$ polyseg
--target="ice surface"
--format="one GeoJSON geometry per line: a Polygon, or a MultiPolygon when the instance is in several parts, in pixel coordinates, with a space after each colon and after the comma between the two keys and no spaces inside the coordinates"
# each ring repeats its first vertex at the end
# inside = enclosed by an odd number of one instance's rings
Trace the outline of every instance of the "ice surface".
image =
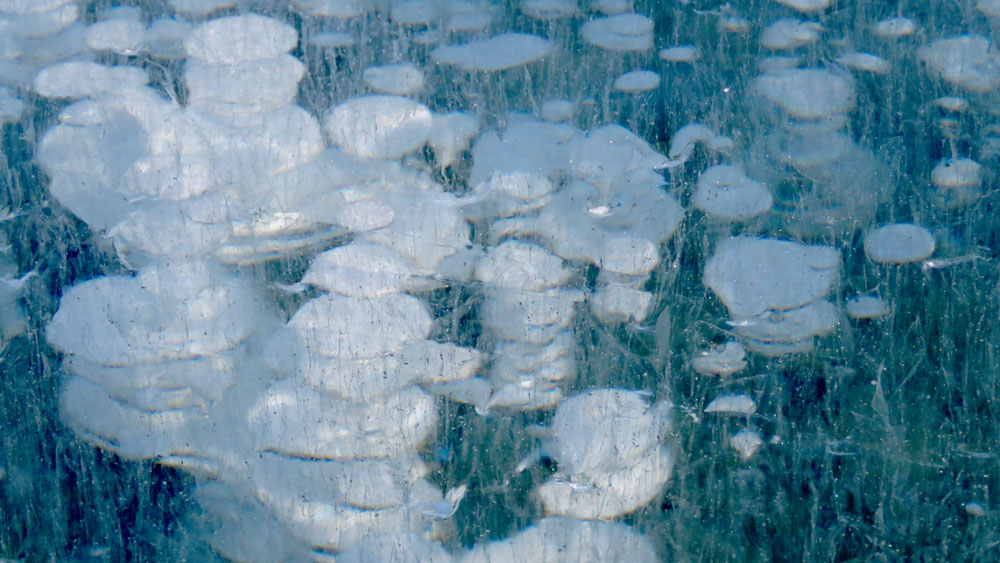
{"type": "Polygon", "coordinates": [[[818,0],[646,3],[619,0],[491,2],[480,0],[295,0],[286,6],[230,1],[113,3],[0,0],[0,115],[5,172],[0,207],[0,379],[5,399],[0,421],[0,560],[347,560],[592,561],[826,559],[983,560],[994,549],[996,417],[997,239],[994,186],[1000,145],[1000,105],[996,104],[995,1],[910,6],[818,0]]]}

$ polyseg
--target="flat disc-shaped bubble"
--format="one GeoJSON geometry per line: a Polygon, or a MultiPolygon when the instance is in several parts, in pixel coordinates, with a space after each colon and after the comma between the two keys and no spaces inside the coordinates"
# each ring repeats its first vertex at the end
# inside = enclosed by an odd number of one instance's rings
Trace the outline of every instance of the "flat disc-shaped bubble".
{"type": "Polygon", "coordinates": [[[127,459],[148,459],[183,453],[208,453],[198,451],[189,438],[188,430],[203,417],[197,409],[182,409],[159,412],[148,412],[125,404],[110,397],[100,386],[80,377],[72,377],[66,383],[60,395],[60,409],[63,421],[89,440],[127,459]]]}
{"type": "Polygon", "coordinates": [[[332,142],[350,154],[362,158],[394,159],[420,148],[426,142],[431,126],[431,113],[425,106],[407,98],[392,96],[367,96],[350,100],[333,108],[324,120],[324,127],[332,142]]]}
{"type": "Polygon", "coordinates": [[[700,52],[697,47],[690,45],[682,45],[678,46],[661,49],[658,55],[660,59],[669,62],[695,62],[700,56],[700,52]]]}
{"type": "Polygon", "coordinates": [[[375,91],[387,94],[400,95],[408,95],[416,93],[423,88],[425,80],[423,72],[412,63],[401,63],[397,64],[366,68],[363,74],[365,85],[375,91]]]}
{"type": "Polygon", "coordinates": [[[801,119],[815,119],[849,111],[854,108],[855,100],[854,84],[850,77],[830,70],[820,69],[787,69],[758,77],[754,81],[754,87],[757,92],[792,116],[801,119]]]}
{"type": "Polygon", "coordinates": [[[652,47],[652,36],[653,22],[644,16],[632,13],[623,13],[604,18],[598,18],[587,21],[580,27],[580,34],[587,43],[610,51],[643,51],[652,47]]]}
{"type": "Polygon", "coordinates": [[[704,281],[719,297],[736,317],[749,317],[763,313],[769,309],[783,310],[802,306],[826,295],[838,278],[840,261],[837,251],[830,247],[805,245],[788,241],[741,236],[721,241],[707,262],[704,271],[704,281]]]}
{"type": "Polygon", "coordinates": [[[624,74],[615,79],[613,86],[615,90],[631,93],[635,93],[653,90],[659,86],[660,78],[659,74],[655,72],[646,70],[635,70],[624,74]]]}
{"type": "Polygon", "coordinates": [[[246,472],[246,476],[255,489],[254,494],[268,505],[291,504],[293,498],[307,501],[328,502],[364,509],[387,508],[404,504],[409,488],[426,472],[426,468],[415,454],[406,455],[390,460],[312,460],[288,457],[271,453],[265,453],[258,456],[250,456],[247,463],[241,467],[238,473],[246,472]]]}
{"type": "Polygon", "coordinates": [[[197,59],[190,59],[185,66],[185,80],[192,100],[207,98],[221,102],[236,104],[259,105],[269,109],[292,102],[298,93],[298,82],[304,73],[304,65],[291,55],[282,55],[276,58],[259,61],[249,61],[237,64],[222,65],[206,63],[197,59]]]}
{"type": "Polygon", "coordinates": [[[956,85],[970,92],[985,93],[994,90],[1000,83],[1000,57],[988,38],[975,34],[966,34],[961,36],[942,38],[922,47],[918,51],[918,58],[945,81],[956,85]]]}
{"type": "Polygon", "coordinates": [[[768,342],[796,342],[831,332],[839,321],[840,317],[836,307],[828,301],[819,300],[798,308],[779,311],[769,311],[748,319],[740,319],[735,322],[737,334],[757,341],[768,342]]]}
{"type": "Polygon", "coordinates": [[[696,191],[692,198],[692,204],[710,216],[731,220],[747,220],[770,209],[773,201],[770,191],[762,184],[747,177],[741,167],[729,165],[718,165],[705,170],[699,178],[696,191]]]}
{"type": "Polygon", "coordinates": [[[818,23],[791,19],[781,19],[772,23],[763,30],[760,40],[761,45],[774,50],[791,49],[814,43],[819,39],[819,32],[823,29],[818,23]]]}
{"type": "Polygon", "coordinates": [[[650,314],[654,299],[654,294],[631,287],[617,284],[597,288],[589,299],[590,307],[599,320],[606,323],[615,322],[642,322],[650,314]]]}
{"type": "Polygon", "coordinates": [[[841,65],[856,70],[867,71],[877,73],[884,73],[888,71],[890,66],[889,62],[881,57],[873,54],[860,52],[849,52],[836,58],[836,62],[841,65]]]}
{"type": "Polygon", "coordinates": [[[865,254],[874,262],[882,263],[897,264],[922,260],[931,255],[935,249],[935,241],[933,236],[927,229],[911,224],[894,224],[884,226],[869,232],[865,235],[864,242],[865,254]]]}
{"type": "Polygon", "coordinates": [[[145,71],[134,67],[120,66],[109,67],[95,63],[83,62],[68,62],[51,66],[42,70],[35,79],[34,90],[42,96],[57,98],[80,98],[94,96],[104,93],[118,93],[143,87],[148,83],[148,77],[145,71]]]}
{"type": "Polygon", "coordinates": [[[141,22],[128,19],[113,19],[93,24],[86,30],[86,41],[89,48],[96,50],[106,50],[125,55],[134,55],[138,53],[144,38],[145,28],[141,22]]]}
{"type": "Polygon", "coordinates": [[[560,463],[560,471],[569,475],[589,475],[606,468],[616,468],[628,465],[633,458],[640,455],[659,441],[663,434],[666,422],[661,411],[650,406],[643,396],[636,392],[618,389],[599,389],[568,398],[559,407],[551,425],[555,436],[547,450],[560,463]]]}
{"type": "Polygon", "coordinates": [[[952,189],[956,188],[977,187],[982,183],[982,166],[974,160],[966,158],[948,158],[939,162],[931,172],[932,183],[939,188],[947,188],[952,189]]]}
{"type": "Polygon", "coordinates": [[[539,290],[559,286],[567,281],[573,273],[563,265],[563,260],[538,245],[512,240],[492,249],[478,264],[476,270],[475,278],[489,286],[525,290],[539,290]]]}
{"type": "Polygon", "coordinates": [[[548,517],[506,539],[477,544],[465,559],[469,563],[491,563],[501,561],[518,561],[528,553],[533,560],[551,563],[569,563],[607,561],[622,563],[652,563],[660,560],[651,541],[625,524],[595,520],[581,520],[564,517],[548,517]]]}
{"type": "Polygon", "coordinates": [[[218,285],[207,287],[187,298],[177,299],[148,292],[137,278],[119,277],[97,278],[73,287],[62,298],[59,310],[47,328],[47,337],[55,347],[97,363],[114,365],[188,358],[218,352],[232,348],[248,337],[259,318],[253,295],[240,286],[218,285]]]}
{"type": "Polygon", "coordinates": [[[777,2],[781,4],[802,12],[810,12],[822,10],[830,6],[833,0],[777,0],[777,2]]]}
{"type": "Polygon", "coordinates": [[[847,314],[852,318],[857,319],[872,319],[884,316],[889,313],[889,306],[885,300],[876,296],[861,295],[850,298],[847,302],[846,305],[847,314]]]}
{"type": "Polygon", "coordinates": [[[441,45],[431,52],[432,58],[441,63],[451,64],[468,71],[496,71],[521,65],[540,59],[551,52],[551,45],[548,40],[536,36],[518,33],[506,33],[487,39],[474,41],[460,45],[441,45]]]}
{"type": "Polygon", "coordinates": [[[736,341],[729,341],[723,345],[704,352],[691,360],[691,367],[698,373],[704,375],[717,375],[725,377],[740,371],[747,367],[745,348],[736,341]]]}
{"type": "Polygon", "coordinates": [[[434,428],[438,416],[432,396],[414,387],[389,395],[382,400],[365,403],[343,401],[313,388],[301,380],[291,378],[274,383],[251,409],[248,416],[258,450],[276,452],[295,457],[349,460],[356,458],[386,458],[398,456],[419,446],[434,428]]]}
{"type": "Polygon", "coordinates": [[[712,400],[705,408],[706,413],[730,415],[751,415],[755,413],[757,409],[756,403],[753,399],[746,395],[723,395],[712,400]]]}
{"type": "Polygon", "coordinates": [[[584,519],[610,519],[633,511],[649,503],[662,489],[671,476],[675,457],[666,446],[652,446],[627,465],[602,472],[577,481],[558,478],[552,479],[541,485],[537,492],[547,514],[567,516],[584,519]]]}
{"type": "Polygon", "coordinates": [[[432,319],[425,305],[417,299],[408,295],[392,294],[374,299],[364,299],[328,294],[309,301],[297,311],[288,324],[315,352],[334,357],[349,358],[364,358],[377,356],[400,350],[407,341],[425,339],[430,330],[432,319]]]}
{"type": "Polygon", "coordinates": [[[298,35],[294,28],[278,20],[253,14],[215,19],[201,25],[188,36],[184,43],[187,53],[191,56],[212,64],[236,64],[253,60],[273,59],[289,51],[297,44],[298,35]]]}
{"type": "Polygon", "coordinates": [[[895,39],[912,35],[916,32],[917,28],[916,22],[910,18],[900,17],[895,17],[878,21],[872,26],[872,30],[875,35],[885,39],[895,39]]]}
{"type": "Polygon", "coordinates": [[[104,365],[90,361],[78,355],[71,355],[63,362],[66,370],[99,385],[112,396],[120,397],[125,393],[143,389],[190,389],[203,401],[211,401],[221,398],[223,394],[236,381],[235,366],[231,355],[200,356],[187,360],[158,363],[138,363],[119,366],[104,365]]]}

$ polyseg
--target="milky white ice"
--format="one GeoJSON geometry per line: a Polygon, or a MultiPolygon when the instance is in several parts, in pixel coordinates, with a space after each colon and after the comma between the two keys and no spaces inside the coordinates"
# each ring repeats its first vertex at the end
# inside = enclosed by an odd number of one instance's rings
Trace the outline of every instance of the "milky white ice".
{"type": "Polygon", "coordinates": [[[148,77],[143,70],[131,67],[108,67],[94,63],[84,62],[68,62],[44,68],[35,79],[34,90],[42,96],[58,98],[82,98],[107,93],[123,93],[143,87],[148,83],[148,77]]]}
{"type": "MultiPolygon", "coordinates": [[[[48,67],[31,83],[37,94],[71,100],[39,143],[38,160],[50,178],[49,193],[96,232],[106,233],[133,274],[87,280],[66,291],[47,332],[51,344],[63,353],[67,380],[61,403],[64,420],[86,439],[130,459],[151,459],[191,471],[197,479],[195,493],[219,553],[243,561],[283,556],[298,561],[317,548],[345,560],[386,560],[404,553],[414,560],[537,556],[544,560],[657,560],[652,545],[625,525],[600,521],[637,510],[657,498],[671,475],[676,452],[663,443],[670,428],[668,402],[649,404],[647,392],[602,388],[562,401],[569,382],[578,376],[576,318],[585,306],[599,323],[643,323],[659,303],[647,283],[661,260],[660,245],[671,237],[685,215],[660,172],[672,163],[637,135],[616,124],[582,130],[568,120],[590,107],[571,91],[550,94],[569,98],[534,108],[545,121],[515,110],[499,116],[476,100],[445,114],[436,94],[414,100],[433,79],[494,80],[464,73],[517,69],[555,53],[554,40],[513,31],[475,40],[492,22],[492,7],[466,2],[394,2],[388,23],[399,37],[398,54],[354,66],[356,22],[372,5],[358,0],[294,0],[294,22],[304,30],[323,29],[299,52],[297,27],[255,13],[203,19],[233,2],[171,0],[179,19],[161,18],[146,30],[139,10],[103,13],[85,30],[76,4],[44,1],[44,7],[0,4],[45,13],[30,34],[75,25],[81,48],[170,59],[184,76],[179,95],[129,58],[109,66],[78,60],[48,67]],[[461,484],[445,494],[427,479],[430,470],[418,453],[438,426],[440,397],[470,402],[482,413],[501,408],[557,408],[546,450],[560,470],[534,492],[549,516],[513,536],[452,556],[436,541],[436,523],[454,515],[466,487],[461,484]],[[375,96],[331,87],[327,111],[296,106],[301,79],[314,70],[292,52],[345,57],[351,70],[371,64],[352,88],[364,86],[375,96]],[[483,328],[476,350],[445,341],[449,319],[427,303],[457,284],[476,295],[475,320],[483,328]],[[266,262],[283,269],[290,258],[310,259],[305,275],[275,289],[249,280],[244,266],[266,262]],[[433,64],[397,63],[410,39],[427,44],[433,64]],[[278,307],[272,292],[295,292],[278,307]],[[472,168],[462,157],[471,144],[472,168]]],[[[614,52],[651,49],[654,23],[625,0],[610,0],[587,7],[607,15],[579,25],[580,40],[614,52]]],[[[524,12],[547,19],[579,12],[575,2],[525,2],[524,12]]],[[[659,75],[651,70],[625,76],[616,86],[630,92],[659,86],[659,75]]],[[[722,374],[744,361],[727,347],[712,369],[722,374]]],[[[734,146],[731,139],[713,134],[697,136],[712,151],[734,146]]]]}
{"type": "Polygon", "coordinates": [[[866,233],[864,240],[865,253],[872,261],[880,263],[897,264],[919,261],[933,254],[935,247],[934,237],[927,229],[911,224],[893,224],[880,227],[866,233]]]}
{"type": "Polygon", "coordinates": [[[246,308],[254,299],[245,287],[218,283],[217,273],[210,266],[201,264],[191,267],[154,268],[137,277],[110,277],[98,278],[73,287],[62,299],[60,309],[47,328],[47,337],[54,346],[92,362],[112,366],[193,358],[202,355],[208,355],[232,348],[248,337],[259,317],[246,308]],[[192,287],[196,290],[187,295],[181,288],[192,287]]]}
{"type": "Polygon", "coordinates": [[[711,129],[705,125],[700,123],[689,123],[675,131],[672,137],[667,156],[671,159],[670,166],[677,166],[681,165],[691,157],[696,146],[700,143],[709,143],[716,137],[716,133],[711,129]]]}
{"type": "Polygon", "coordinates": [[[433,115],[431,128],[428,134],[428,144],[434,153],[437,164],[442,167],[450,166],[458,154],[468,149],[472,139],[479,131],[479,121],[477,117],[467,112],[454,112],[450,113],[433,115]]]}
{"type": "Polygon", "coordinates": [[[542,102],[540,109],[540,117],[547,121],[554,122],[564,121],[570,118],[575,110],[575,104],[569,100],[561,99],[547,99],[542,102]]]}
{"type": "Polygon", "coordinates": [[[996,0],[978,0],[976,6],[979,11],[992,18],[1000,17],[1000,3],[996,0]]]}
{"type": "Polygon", "coordinates": [[[483,408],[500,407],[543,408],[557,404],[562,397],[562,383],[575,375],[576,364],[571,354],[573,342],[565,336],[575,315],[574,306],[584,298],[580,291],[563,287],[574,274],[559,257],[536,245],[514,240],[510,240],[490,249],[475,267],[475,278],[484,284],[484,329],[499,341],[494,351],[496,359],[490,374],[494,389],[483,408]],[[553,362],[543,363],[542,357],[552,358],[553,362]]]}
{"type": "MultiPolygon", "coordinates": [[[[366,96],[336,107],[347,117],[326,132],[343,146],[325,151],[316,119],[292,103],[304,68],[286,52],[297,44],[295,29],[275,20],[249,14],[208,21],[185,38],[188,103],[183,108],[150,90],[143,70],[75,62],[49,68],[35,80],[36,91],[52,97],[85,98],[60,112],[61,122],[45,135],[38,157],[52,177],[51,192],[96,229],[109,228],[119,251],[140,266],[138,275],[97,278],[69,289],[47,331],[51,343],[65,353],[69,378],[61,402],[64,419],[89,440],[131,459],[154,458],[216,480],[199,482],[196,495],[211,520],[229,525],[229,533],[211,537],[213,547],[246,559],[262,559],[264,551],[244,539],[259,528],[230,520],[231,510],[263,515],[274,549],[303,545],[339,549],[374,534],[420,532],[427,521],[450,517],[440,491],[421,478],[426,472],[415,453],[437,421],[435,398],[420,388],[471,377],[483,362],[478,352],[427,340],[433,322],[424,301],[401,292],[440,287],[430,275],[443,259],[468,244],[468,228],[458,213],[456,201],[423,175],[374,158],[396,158],[424,145],[430,132],[430,111],[405,98],[366,96]],[[364,236],[317,259],[302,283],[331,291],[300,306],[286,325],[275,328],[277,314],[255,288],[216,262],[248,263],[284,256],[351,229],[364,230],[364,236]],[[402,107],[403,120],[373,133],[364,119],[390,119],[402,107]],[[308,217],[340,222],[331,232],[308,217]]],[[[438,134],[441,153],[460,150],[470,133],[438,134]]]]}

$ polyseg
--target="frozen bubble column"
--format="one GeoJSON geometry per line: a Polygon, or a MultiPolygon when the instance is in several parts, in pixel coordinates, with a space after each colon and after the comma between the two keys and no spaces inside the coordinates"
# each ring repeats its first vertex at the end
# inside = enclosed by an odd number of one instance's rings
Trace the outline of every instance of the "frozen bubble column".
{"type": "Polygon", "coordinates": [[[0,122],[12,121],[19,118],[23,104],[20,98],[29,87],[38,71],[58,61],[88,56],[81,53],[86,49],[83,24],[79,23],[80,9],[76,2],[69,0],[4,0],[0,5],[0,104],[0,122]]]}
{"type": "Polygon", "coordinates": [[[872,222],[879,203],[884,202],[892,192],[893,184],[888,167],[876,158],[870,149],[858,145],[845,130],[848,124],[848,113],[856,107],[855,81],[846,71],[830,68],[777,68],[768,70],[753,80],[752,89],[758,97],[761,122],[773,125],[751,149],[749,159],[744,163],[749,177],[772,186],[775,212],[771,215],[776,224],[800,236],[808,237],[824,234],[847,234],[872,222]]]}
{"type": "Polygon", "coordinates": [[[642,393],[621,389],[596,389],[566,398],[559,405],[539,453],[557,461],[559,470],[536,490],[547,517],[507,539],[474,546],[467,561],[482,562],[515,560],[529,552],[540,561],[659,561],[651,542],[624,524],[608,521],[635,510],[648,503],[660,493],[672,473],[675,455],[662,441],[672,428],[669,416],[672,405],[663,401],[650,405],[642,393]]]}
{"type": "Polygon", "coordinates": [[[726,306],[731,316],[730,323],[749,349],[768,356],[775,356],[812,350],[815,337],[831,332],[840,321],[840,313],[835,305],[824,298],[839,280],[840,255],[833,247],[813,246],[782,240],[740,236],[721,240],[706,263],[704,271],[704,284],[711,289],[726,306]]]}
{"type": "MultiPolygon", "coordinates": [[[[480,362],[476,353],[427,340],[432,319],[424,303],[402,292],[437,287],[434,268],[468,241],[468,227],[453,200],[423,174],[390,160],[358,161],[357,144],[325,151],[318,121],[293,102],[304,67],[287,53],[297,43],[296,31],[281,22],[253,14],[208,21],[186,37],[188,102],[184,108],[150,90],[143,70],[69,62],[44,69],[34,87],[43,96],[76,99],[42,140],[38,159],[51,178],[50,193],[97,231],[106,231],[136,275],[93,279],[68,290],[47,331],[51,344],[65,353],[66,384],[61,398],[63,418],[88,440],[130,459],[150,458],[189,469],[200,479],[196,494],[211,523],[213,547],[235,559],[299,558],[314,547],[337,549],[376,532],[422,532],[453,512],[438,491],[422,478],[427,471],[414,452],[433,428],[437,415],[434,399],[416,383],[440,383],[470,375],[480,362]],[[284,328],[279,309],[234,267],[324,247],[353,230],[359,240],[319,258],[304,282],[331,292],[305,304],[284,328]]],[[[403,153],[370,157],[394,158],[425,143],[418,127],[390,129],[403,153]]],[[[372,104],[361,101],[354,139],[373,133],[364,120],[372,104]]],[[[373,139],[376,146],[391,146],[393,139],[373,139]]]]}
{"type": "Polygon", "coordinates": [[[474,187],[465,200],[469,220],[486,223],[488,250],[476,273],[485,293],[483,322],[494,332],[494,352],[490,374],[495,388],[491,406],[535,408],[556,406],[562,395],[560,387],[573,377],[576,369],[569,322],[576,302],[586,302],[601,322],[642,322],[654,308],[653,296],[642,288],[659,261],[659,244],[670,238],[681,220],[682,210],[674,198],[662,188],[663,179],[658,172],[669,161],[628,130],[614,124],[586,132],[568,124],[547,122],[514,114],[504,131],[485,131],[472,147],[474,160],[469,183],[474,187]],[[587,265],[597,266],[599,271],[594,290],[555,288],[580,283],[582,276],[563,273],[559,258],[578,271],[587,265]],[[525,281],[499,279],[493,271],[512,274],[523,268],[525,281]],[[507,267],[491,264],[490,260],[511,262],[507,267]],[[536,287],[518,286],[534,278],[536,287]],[[522,333],[515,335],[511,326],[521,326],[522,333]]]}
{"type": "MultiPolygon", "coordinates": [[[[917,50],[918,57],[932,74],[970,94],[973,101],[992,98],[984,95],[995,91],[1000,84],[1000,56],[989,38],[976,34],[966,34],[959,36],[939,38],[917,50]]],[[[938,107],[950,108],[948,115],[938,121],[938,127],[949,142],[952,154],[939,161],[932,171],[930,179],[935,188],[932,194],[936,203],[947,208],[955,208],[975,203],[982,195],[983,171],[982,165],[971,158],[959,154],[960,140],[971,136],[959,130],[958,123],[953,117],[968,109],[969,101],[957,96],[952,104],[938,100],[938,107]]],[[[984,155],[995,155],[1000,147],[1000,140],[994,135],[986,136],[980,152],[984,155]]],[[[996,132],[996,124],[990,124],[984,129],[989,132],[996,132]]],[[[989,115],[996,116],[996,106],[989,108],[989,115]]]]}
{"type": "Polygon", "coordinates": [[[563,287],[574,273],[563,264],[562,259],[538,245],[511,240],[488,250],[476,267],[476,279],[483,283],[484,298],[481,312],[484,328],[493,338],[493,360],[490,371],[492,392],[483,407],[487,409],[494,407],[544,408],[557,405],[563,396],[562,386],[576,375],[575,340],[572,331],[575,304],[584,298],[579,290],[563,287]]]}
{"type": "MultiPolygon", "coordinates": [[[[73,61],[44,69],[33,85],[42,96],[73,99],[41,142],[37,157],[51,178],[50,192],[96,231],[106,232],[135,275],[92,279],[69,290],[47,333],[71,375],[62,394],[63,418],[84,437],[127,458],[149,458],[188,469],[198,477],[197,497],[211,523],[215,549],[233,558],[299,557],[313,548],[342,551],[402,545],[434,551],[434,522],[451,517],[462,490],[444,496],[425,479],[428,470],[416,454],[438,418],[431,390],[481,406],[552,407],[562,398],[561,382],[575,374],[574,342],[568,329],[577,304],[589,296],[594,313],[606,321],[642,321],[653,299],[640,288],[659,259],[656,245],[671,235],[682,215],[678,204],[661,187],[664,158],[626,130],[613,125],[587,134],[573,127],[526,120],[522,129],[508,128],[502,141],[513,145],[541,130],[545,153],[529,154],[538,144],[520,146],[513,159],[552,155],[549,167],[488,166],[487,143],[477,146],[475,176],[486,192],[459,199],[400,159],[429,143],[443,165],[474,134],[475,122],[464,115],[436,116],[414,100],[398,96],[366,95],[339,103],[323,116],[323,129],[334,147],[325,148],[318,121],[293,102],[304,68],[289,52],[298,40],[293,28],[269,18],[246,15],[207,21],[184,38],[186,105],[159,96],[141,69],[73,61]],[[483,324],[509,337],[493,344],[490,381],[472,377],[484,360],[477,352],[430,340],[433,321],[425,303],[413,295],[449,281],[475,280],[486,288],[483,324]],[[288,320],[238,267],[332,245],[349,234],[354,241],[319,255],[299,285],[327,293],[306,302],[288,320]],[[595,264],[601,271],[595,292],[568,287],[573,264],[595,264]],[[469,217],[497,223],[485,252],[471,247],[469,217]],[[545,392],[524,394],[525,380],[545,392]]],[[[550,518],[531,530],[558,526],[574,537],[638,538],[610,524],[550,518]]],[[[507,35],[502,41],[528,42],[530,58],[546,53],[547,44],[507,35]]]]}

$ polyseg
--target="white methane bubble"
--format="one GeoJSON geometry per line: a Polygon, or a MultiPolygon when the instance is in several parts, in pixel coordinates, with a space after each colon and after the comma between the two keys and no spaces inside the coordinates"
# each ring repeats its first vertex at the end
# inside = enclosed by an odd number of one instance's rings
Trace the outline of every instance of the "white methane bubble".
{"type": "Polygon", "coordinates": [[[930,256],[935,251],[935,241],[933,235],[925,228],[912,224],[892,224],[883,226],[868,232],[864,238],[864,247],[866,255],[874,262],[892,264],[899,264],[920,261],[930,256]]]}
{"type": "Polygon", "coordinates": [[[773,200],[770,191],[762,184],[747,177],[740,167],[729,165],[718,165],[705,170],[699,177],[697,187],[692,199],[692,205],[714,218],[739,221],[746,220],[770,210],[773,200]]]}
{"type": "Polygon", "coordinates": [[[773,22],[762,31],[760,41],[762,46],[774,50],[788,50],[813,44],[820,39],[820,35],[824,30],[822,26],[815,22],[790,19],[783,19],[773,22]]]}
{"type": "Polygon", "coordinates": [[[497,71],[530,63],[548,55],[552,49],[550,42],[542,37],[519,33],[505,33],[486,39],[476,40],[466,44],[445,44],[434,49],[430,54],[436,62],[453,65],[467,71],[497,71]]]}
{"type": "Polygon", "coordinates": [[[653,22],[646,16],[634,13],[620,13],[604,18],[598,18],[588,21],[581,26],[580,33],[583,39],[591,45],[610,51],[644,51],[650,49],[653,43],[653,22]]]}
{"type": "Polygon", "coordinates": [[[652,90],[658,87],[660,83],[660,77],[658,73],[646,70],[635,70],[623,74],[615,79],[613,83],[614,89],[622,92],[631,93],[637,93],[652,90]]]}
{"type": "Polygon", "coordinates": [[[166,0],[0,0],[0,485],[0,561],[80,561],[633,562],[798,559],[969,560],[995,554],[995,466],[1000,438],[1000,222],[996,212],[1000,138],[999,2],[865,2],[810,0],[636,2],[632,0],[166,0]]]}

